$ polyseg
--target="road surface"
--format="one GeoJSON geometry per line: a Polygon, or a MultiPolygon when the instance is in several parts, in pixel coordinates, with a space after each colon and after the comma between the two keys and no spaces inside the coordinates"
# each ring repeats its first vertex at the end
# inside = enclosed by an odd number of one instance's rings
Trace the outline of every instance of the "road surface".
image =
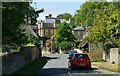
{"type": "Polygon", "coordinates": [[[47,62],[47,63],[39,73],[38,76],[118,76],[118,74],[116,73],[101,69],[94,66],[92,66],[92,70],[72,70],[69,68],[68,67],[68,63],[67,65],[68,58],[67,60],[68,56],[67,54],[49,54],[44,56],[51,57],[55,58],[56,59],[52,59],[47,62]]]}

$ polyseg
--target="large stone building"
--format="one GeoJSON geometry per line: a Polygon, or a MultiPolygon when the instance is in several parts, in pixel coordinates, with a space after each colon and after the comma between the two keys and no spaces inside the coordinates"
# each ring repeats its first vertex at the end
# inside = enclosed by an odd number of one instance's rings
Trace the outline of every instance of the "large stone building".
{"type": "Polygon", "coordinates": [[[53,36],[55,35],[57,28],[59,24],[65,21],[66,22],[70,24],[70,20],[68,21],[66,21],[66,20],[61,17],[63,16],[55,17],[57,18],[53,17],[52,18],[52,14],[49,14],[49,16],[45,16],[45,20],[41,20],[41,21],[38,25],[38,33],[40,37],[43,42],[43,44],[46,48],[47,51],[51,52],[55,52],[55,49],[51,49],[51,47],[55,47],[55,44],[53,37],[54,38],[53,36]],[[50,44],[53,43],[54,43],[54,44],[50,44]]]}
{"type": "MultiPolygon", "coordinates": [[[[48,17],[47,15],[45,20],[41,20],[41,21],[38,25],[38,32],[40,37],[44,37],[51,38],[56,32],[56,28],[57,30],[58,25],[64,21],[67,21],[64,19],[60,16],[56,18],[52,17],[52,16],[50,13],[48,17]]],[[[66,22],[70,23],[69,22],[69,21],[66,22]]]]}

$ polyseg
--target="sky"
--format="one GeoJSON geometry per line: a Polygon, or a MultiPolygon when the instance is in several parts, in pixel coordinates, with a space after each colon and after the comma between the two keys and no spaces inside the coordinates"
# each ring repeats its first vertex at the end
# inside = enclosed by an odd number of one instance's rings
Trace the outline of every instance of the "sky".
{"type": "Polygon", "coordinates": [[[37,8],[37,10],[40,9],[44,8],[45,11],[44,12],[39,14],[39,16],[38,20],[43,20],[46,18],[44,17],[50,14],[52,14],[53,17],[56,17],[58,14],[69,13],[72,15],[74,15],[76,11],[76,10],[80,8],[80,4],[81,5],[84,3],[82,2],[36,2],[36,6],[33,2],[32,6],[37,8]]]}
{"type": "MultiPolygon", "coordinates": [[[[74,15],[77,9],[78,10],[79,9],[81,5],[86,1],[84,0],[33,0],[33,3],[30,5],[37,8],[36,10],[44,8],[45,11],[42,13],[40,13],[38,19],[37,18],[38,21],[46,19],[45,18],[45,16],[50,15],[48,14],[52,14],[53,17],[56,17],[58,14],[69,13],[72,15],[74,15]]],[[[111,0],[107,0],[109,1],[111,0]]]]}

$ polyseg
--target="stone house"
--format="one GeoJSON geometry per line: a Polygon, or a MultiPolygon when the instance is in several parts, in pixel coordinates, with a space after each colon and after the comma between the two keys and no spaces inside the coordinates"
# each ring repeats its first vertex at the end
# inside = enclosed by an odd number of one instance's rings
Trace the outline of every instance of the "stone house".
{"type": "MultiPolygon", "coordinates": [[[[38,25],[38,33],[40,37],[44,37],[51,38],[56,32],[56,28],[57,30],[58,25],[64,21],[66,21],[66,20],[60,17],[55,18],[54,16],[53,18],[51,14],[48,14],[50,15],[45,17],[46,19],[45,20],[41,20],[41,21],[38,25]]],[[[68,23],[69,23],[69,22],[68,21],[68,23]]]]}
{"type": "Polygon", "coordinates": [[[79,26],[75,28],[74,27],[73,32],[75,37],[77,41],[79,41],[83,39],[83,33],[85,30],[86,29],[82,26],[79,26]]]}
{"type": "Polygon", "coordinates": [[[69,21],[67,21],[66,20],[62,18],[62,16],[59,16],[59,17],[52,17],[52,14],[49,14],[49,16],[45,16],[45,20],[42,20],[38,23],[38,34],[40,36],[41,40],[43,40],[43,43],[44,45],[43,46],[46,47],[46,49],[48,49],[48,51],[50,51],[50,52],[54,51],[54,49],[51,49],[51,47],[55,46],[55,42],[53,42],[55,40],[51,38],[54,38],[53,36],[55,35],[58,26],[61,23],[64,22],[64,21],[70,24],[70,20],[69,21]],[[54,45],[52,44],[53,46],[51,46],[51,43],[54,43],[54,45]],[[49,49],[48,49],[49,46],[49,49]],[[52,41],[52,42],[51,41],[52,41]]]}
{"type": "Polygon", "coordinates": [[[97,43],[99,42],[95,43],[90,43],[85,40],[85,39],[88,35],[90,31],[90,29],[94,28],[91,26],[90,27],[86,27],[86,29],[83,34],[83,38],[79,44],[78,48],[79,46],[79,48],[83,48],[88,50],[88,54],[89,54],[91,59],[96,60],[103,60],[101,59],[107,60],[107,61],[112,63],[113,62],[117,63],[115,64],[120,64],[119,57],[120,57],[120,53],[118,52],[119,50],[119,48],[114,48],[110,49],[109,53],[107,55],[104,51],[104,49],[102,43],[97,43]]]}

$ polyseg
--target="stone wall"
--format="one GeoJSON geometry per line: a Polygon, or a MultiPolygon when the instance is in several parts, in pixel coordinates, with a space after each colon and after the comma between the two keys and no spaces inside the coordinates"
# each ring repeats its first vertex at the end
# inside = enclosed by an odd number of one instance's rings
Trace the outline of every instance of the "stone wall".
{"type": "Polygon", "coordinates": [[[103,58],[103,52],[101,51],[96,51],[92,50],[94,51],[89,51],[89,55],[91,60],[102,60],[103,58]]]}
{"type": "Polygon", "coordinates": [[[119,48],[111,48],[110,51],[110,61],[111,63],[114,62],[117,64],[120,64],[120,60],[118,59],[120,59],[119,48]]]}
{"type": "Polygon", "coordinates": [[[33,46],[29,47],[23,47],[20,52],[12,52],[4,54],[1,55],[2,59],[2,74],[10,74],[14,72],[23,66],[27,63],[28,63],[39,57],[39,50],[36,46],[33,46]]]}
{"type": "Polygon", "coordinates": [[[94,44],[96,43],[89,43],[89,55],[92,61],[93,60],[102,60],[103,58],[103,51],[102,44],[98,43],[94,44]]]}

